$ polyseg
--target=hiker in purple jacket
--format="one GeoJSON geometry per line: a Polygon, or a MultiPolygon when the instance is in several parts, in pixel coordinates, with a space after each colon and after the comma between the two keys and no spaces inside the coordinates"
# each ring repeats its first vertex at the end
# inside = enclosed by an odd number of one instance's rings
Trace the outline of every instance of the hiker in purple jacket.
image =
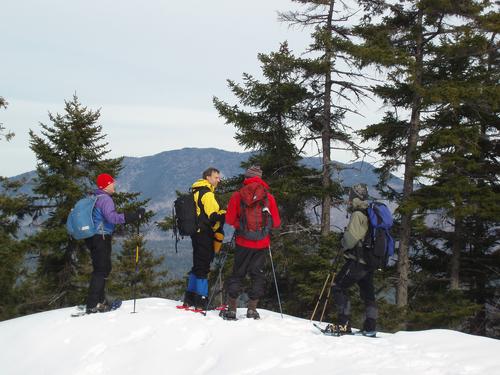
{"type": "Polygon", "coordinates": [[[116,224],[127,224],[136,222],[142,219],[145,213],[145,209],[141,207],[132,212],[118,213],[115,209],[115,205],[111,195],[115,192],[115,182],[112,176],[108,174],[100,174],[97,178],[97,188],[94,193],[98,198],[94,207],[93,214],[93,220],[97,229],[97,233],[92,237],[85,240],[87,246],[91,253],[93,271],[91,276],[86,306],[86,310],[87,314],[107,311],[111,308],[105,298],[105,282],[111,271],[112,235],[116,224]]]}

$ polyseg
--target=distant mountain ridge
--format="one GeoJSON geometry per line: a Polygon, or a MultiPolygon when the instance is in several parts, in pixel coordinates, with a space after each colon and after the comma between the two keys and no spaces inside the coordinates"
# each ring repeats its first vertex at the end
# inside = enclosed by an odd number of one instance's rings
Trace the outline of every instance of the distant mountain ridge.
{"type": "MultiPolygon", "coordinates": [[[[232,177],[242,173],[241,163],[247,160],[251,156],[250,152],[243,153],[226,151],[214,148],[185,148],[177,150],[167,151],[144,157],[125,157],[122,170],[117,178],[117,191],[141,192],[141,199],[150,199],[147,208],[156,212],[155,220],[161,220],[166,216],[171,216],[171,208],[176,197],[176,191],[187,191],[195,180],[200,178],[203,171],[209,166],[213,166],[219,169],[223,177],[232,177]]],[[[171,234],[160,231],[153,223],[148,228],[144,228],[147,239],[147,247],[158,254],[165,255],[165,265],[169,271],[169,276],[173,278],[181,278],[191,266],[191,244],[188,238],[180,242],[178,255],[174,250],[174,244],[171,234]]],[[[341,182],[345,187],[361,182],[369,184],[370,195],[377,196],[374,186],[379,178],[371,164],[364,162],[345,164],[333,162],[341,168],[335,170],[332,176],[332,180],[341,182]]],[[[36,176],[36,172],[32,171],[10,178],[16,180],[23,179],[27,181],[19,191],[31,195],[33,180],[36,176]]],[[[343,228],[346,224],[345,210],[341,207],[332,211],[332,223],[336,229],[343,228]]],[[[310,157],[302,160],[305,166],[321,169],[321,158],[310,157]]],[[[398,190],[402,189],[402,181],[394,176],[390,182],[393,188],[398,190]]],[[[25,228],[25,232],[32,232],[31,228],[25,228]]],[[[117,243],[116,250],[120,249],[117,243]]]]}
{"type": "MultiPolygon", "coordinates": [[[[232,177],[242,173],[241,163],[247,160],[251,154],[250,152],[232,152],[214,148],[184,148],[182,149],[162,152],[154,155],[142,157],[124,157],[123,169],[117,178],[117,191],[130,191],[140,192],[143,199],[151,199],[148,208],[156,211],[158,216],[162,217],[169,213],[177,191],[187,191],[193,182],[201,177],[203,170],[210,166],[216,167],[221,171],[222,177],[232,177]]],[[[332,179],[341,182],[345,187],[357,183],[364,183],[368,184],[371,195],[377,195],[374,187],[378,180],[378,175],[374,172],[375,167],[367,162],[357,162],[349,164],[333,162],[341,168],[333,174],[332,179]]],[[[11,178],[15,180],[26,179],[26,183],[20,191],[30,195],[32,180],[36,175],[35,171],[31,171],[11,178]]],[[[303,158],[303,164],[317,169],[321,169],[321,159],[316,157],[303,158]]],[[[391,186],[397,190],[402,189],[402,181],[394,175],[390,181],[391,186]]]]}

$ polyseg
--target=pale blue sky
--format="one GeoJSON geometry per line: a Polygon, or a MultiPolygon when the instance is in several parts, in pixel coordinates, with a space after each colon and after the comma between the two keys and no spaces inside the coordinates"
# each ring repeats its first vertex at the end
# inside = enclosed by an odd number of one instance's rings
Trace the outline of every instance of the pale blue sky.
{"type": "Polygon", "coordinates": [[[63,113],[63,102],[76,92],[82,103],[94,109],[101,108],[101,121],[113,156],[143,156],[184,147],[214,147],[236,151],[243,151],[233,139],[234,129],[224,124],[211,104],[213,95],[233,101],[226,84],[226,79],[240,80],[243,72],[259,75],[258,53],[276,50],[282,41],[287,40],[295,53],[302,53],[309,42],[309,30],[292,29],[277,20],[277,12],[291,9],[295,5],[289,0],[244,1],[240,0],[185,0],[180,2],[155,0],[140,1],[136,0],[6,0],[0,7],[0,33],[2,40],[0,51],[0,93],[9,103],[7,110],[0,110],[0,120],[7,129],[16,133],[16,137],[9,143],[2,142],[0,148],[0,175],[12,176],[35,168],[35,158],[29,147],[28,129],[39,131],[39,122],[48,123],[47,111],[63,113]]]}

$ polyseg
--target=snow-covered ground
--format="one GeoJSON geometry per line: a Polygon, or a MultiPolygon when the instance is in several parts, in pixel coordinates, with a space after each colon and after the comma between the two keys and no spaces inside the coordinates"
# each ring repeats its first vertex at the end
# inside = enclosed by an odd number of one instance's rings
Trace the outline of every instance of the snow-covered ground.
{"type": "MultiPolygon", "coordinates": [[[[278,375],[363,374],[415,374],[438,375],[479,374],[483,375],[500,374],[500,341],[447,330],[438,330],[381,334],[375,339],[358,336],[330,337],[322,335],[306,320],[279,314],[260,309],[262,319],[258,321],[243,318],[237,321],[225,321],[219,318],[217,312],[209,312],[207,316],[174,308],[179,302],[163,299],[150,298],[137,301],[136,314],[131,314],[134,302],[126,301],[120,309],[112,312],[75,318],[69,317],[74,308],[60,309],[0,322],[0,375],[78,375],[82,374],[141,375],[167,374],[214,375],[243,375],[266,374],[278,375]]],[[[239,309],[238,314],[244,318],[246,309],[239,309]]]]}

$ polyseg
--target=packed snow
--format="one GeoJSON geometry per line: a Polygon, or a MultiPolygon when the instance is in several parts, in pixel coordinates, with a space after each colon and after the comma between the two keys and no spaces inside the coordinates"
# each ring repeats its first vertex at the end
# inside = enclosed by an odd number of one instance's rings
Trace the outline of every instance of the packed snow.
{"type": "Polygon", "coordinates": [[[239,375],[270,374],[276,375],[311,374],[395,374],[457,375],[462,374],[500,374],[500,341],[447,330],[435,330],[415,332],[379,333],[377,339],[358,336],[328,337],[323,335],[307,320],[260,309],[261,320],[245,319],[245,309],[238,309],[239,321],[226,321],[219,318],[217,311],[210,311],[207,315],[176,309],[179,302],[165,299],[150,298],[137,300],[136,314],[132,314],[133,301],[125,301],[120,309],[106,313],[87,315],[76,318],[70,316],[77,308],[68,308],[35,314],[11,320],[0,322],[0,375],[81,375],[85,374],[136,375],[148,374],[239,375]]]}

